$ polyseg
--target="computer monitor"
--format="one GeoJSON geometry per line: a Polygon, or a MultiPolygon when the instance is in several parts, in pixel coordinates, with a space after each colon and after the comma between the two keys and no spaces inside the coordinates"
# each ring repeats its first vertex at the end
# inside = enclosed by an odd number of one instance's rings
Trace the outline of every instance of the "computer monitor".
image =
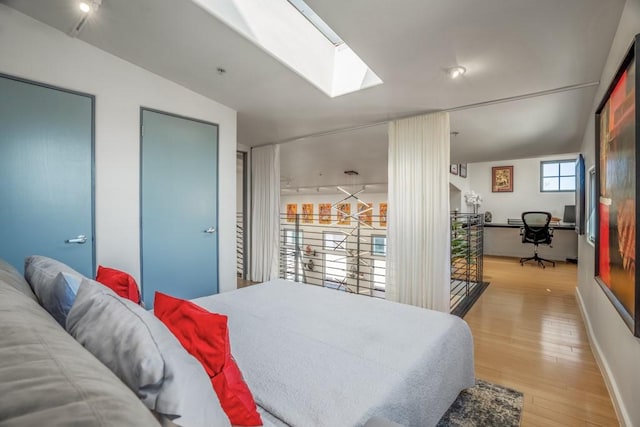
{"type": "Polygon", "coordinates": [[[564,208],[564,212],[562,221],[565,223],[570,223],[574,224],[576,221],[576,206],[574,205],[565,205],[564,208]]]}

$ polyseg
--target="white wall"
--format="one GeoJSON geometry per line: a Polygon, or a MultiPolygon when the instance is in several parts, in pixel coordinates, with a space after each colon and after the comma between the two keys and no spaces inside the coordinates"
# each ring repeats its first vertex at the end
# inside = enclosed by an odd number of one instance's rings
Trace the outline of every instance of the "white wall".
{"type": "Polygon", "coordinates": [[[127,271],[140,280],[139,213],[139,118],[141,106],[148,107],[216,123],[220,125],[219,158],[219,259],[220,291],[236,289],[235,270],[235,210],[227,208],[235,205],[236,112],[229,108],[94,47],[43,24],[0,3],[0,72],[95,95],[96,99],[95,165],[96,179],[96,254],[98,263],[127,271]]]}
{"type": "MultiPolygon", "coordinates": [[[[622,425],[631,426],[640,426],[640,350],[640,340],[634,337],[604,293],[594,279],[594,247],[588,243],[585,236],[580,236],[578,244],[579,255],[578,276],[578,299],[584,314],[594,353],[600,365],[612,395],[622,425]]],[[[595,140],[594,119],[595,111],[614,75],[634,35],[640,32],[640,0],[627,0],[600,82],[583,140],[581,151],[585,158],[586,171],[595,164],[595,140]]]]}
{"type": "Polygon", "coordinates": [[[450,191],[450,205],[449,210],[452,211],[457,210],[462,213],[467,212],[473,212],[473,207],[466,205],[464,195],[470,191],[471,191],[470,184],[470,178],[467,174],[467,178],[463,178],[458,175],[454,175],[450,173],[449,175],[450,191]]]}
{"type": "Polygon", "coordinates": [[[492,223],[506,223],[508,218],[520,218],[522,212],[530,210],[548,211],[554,216],[562,218],[565,205],[575,205],[575,192],[566,192],[544,193],[540,191],[540,162],[547,160],[559,160],[570,159],[575,160],[577,153],[567,154],[525,159],[519,159],[493,162],[473,163],[468,165],[469,188],[483,197],[483,202],[480,208],[481,212],[492,211],[492,223]],[[492,193],[492,170],[493,166],[513,166],[514,179],[513,192],[497,193],[492,193]]]}

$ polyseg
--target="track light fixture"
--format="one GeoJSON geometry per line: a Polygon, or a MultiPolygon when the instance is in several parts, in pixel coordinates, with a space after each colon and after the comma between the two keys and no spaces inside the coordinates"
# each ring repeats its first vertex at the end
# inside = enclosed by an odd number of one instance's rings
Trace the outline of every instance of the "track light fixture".
{"type": "Polygon", "coordinates": [[[91,15],[97,11],[102,3],[102,0],[88,0],[77,3],[79,8],[83,14],[77,23],[70,32],[69,35],[74,38],[77,37],[82,30],[88,19],[90,15],[91,15]]]}

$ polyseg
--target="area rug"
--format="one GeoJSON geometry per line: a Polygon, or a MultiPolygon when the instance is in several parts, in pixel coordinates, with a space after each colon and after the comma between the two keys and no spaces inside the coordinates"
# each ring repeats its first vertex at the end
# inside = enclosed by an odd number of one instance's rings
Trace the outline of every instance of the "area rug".
{"type": "Polygon", "coordinates": [[[456,400],[442,418],[436,426],[440,427],[518,427],[520,423],[523,401],[523,394],[515,390],[480,380],[476,380],[476,385],[461,392],[456,400]]]}

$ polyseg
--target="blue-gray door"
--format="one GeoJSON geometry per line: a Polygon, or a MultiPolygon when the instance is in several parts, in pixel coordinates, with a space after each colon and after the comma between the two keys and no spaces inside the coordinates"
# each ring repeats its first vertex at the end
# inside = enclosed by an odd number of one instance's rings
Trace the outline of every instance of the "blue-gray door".
{"type": "Polygon", "coordinates": [[[147,307],[152,307],[155,290],[181,298],[188,299],[218,293],[218,246],[217,227],[218,125],[212,124],[146,109],[142,109],[141,178],[141,254],[143,298],[147,307]]]}
{"type": "Polygon", "coordinates": [[[94,271],[93,206],[93,97],[40,85],[0,75],[0,256],[22,272],[25,256],[37,254],[56,258],[91,278],[94,271]]]}

